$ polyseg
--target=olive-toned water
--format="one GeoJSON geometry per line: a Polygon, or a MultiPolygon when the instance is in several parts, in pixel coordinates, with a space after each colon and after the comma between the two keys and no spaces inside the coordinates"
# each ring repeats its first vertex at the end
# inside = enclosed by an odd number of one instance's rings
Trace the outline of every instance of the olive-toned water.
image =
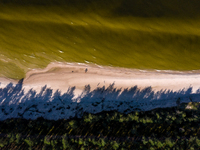
{"type": "Polygon", "coordinates": [[[70,62],[93,63],[100,65],[144,69],[185,70],[196,70],[200,69],[200,10],[198,6],[200,6],[200,2],[193,0],[189,1],[183,0],[155,0],[151,2],[148,0],[138,1],[140,0],[110,0],[106,1],[94,0],[64,0],[60,1],[52,0],[43,1],[35,0],[19,0],[10,0],[8,1],[0,1],[0,76],[18,79],[23,78],[28,70],[36,68],[44,68],[51,62],[57,61],[62,62],[70,62]]]}

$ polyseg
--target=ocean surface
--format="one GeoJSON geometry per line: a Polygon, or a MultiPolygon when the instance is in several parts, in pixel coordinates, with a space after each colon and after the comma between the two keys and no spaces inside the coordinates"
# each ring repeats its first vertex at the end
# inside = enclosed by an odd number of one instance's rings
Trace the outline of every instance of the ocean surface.
{"type": "Polygon", "coordinates": [[[24,78],[27,71],[37,68],[43,68],[52,62],[75,62],[93,64],[99,64],[97,65],[139,69],[174,70],[200,70],[200,1],[194,0],[155,0],[151,1],[147,0],[107,0],[105,1],[99,0],[10,0],[6,1],[0,0],[0,77],[6,77],[16,79],[24,78]]]}

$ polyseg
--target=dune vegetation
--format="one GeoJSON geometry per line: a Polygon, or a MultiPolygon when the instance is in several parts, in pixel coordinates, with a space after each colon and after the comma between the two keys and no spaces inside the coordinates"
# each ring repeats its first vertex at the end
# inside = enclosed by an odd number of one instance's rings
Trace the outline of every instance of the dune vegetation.
{"type": "Polygon", "coordinates": [[[66,120],[61,119],[56,121],[39,118],[35,120],[27,120],[19,118],[17,119],[8,119],[0,122],[0,148],[5,149],[59,149],[131,149],[197,149],[200,145],[199,111],[199,103],[194,103],[190,102],[189,104],[185,103],[180,104],[178,107],[166,108],[160,108],[144,112],[139,112],[135,111],[127,114],[122,114],[115,111],[103,112],[96,114],[84,114],[82,118],[73,118],[66,120]]]}

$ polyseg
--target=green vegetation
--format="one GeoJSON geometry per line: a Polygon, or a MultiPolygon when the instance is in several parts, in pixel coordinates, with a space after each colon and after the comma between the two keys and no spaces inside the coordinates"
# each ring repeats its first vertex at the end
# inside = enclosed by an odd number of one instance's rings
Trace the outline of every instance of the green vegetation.
{"type": "Polygon", "coordinates": [[[195,106],[194,109],[189,109],[188,104],[182,104],[178,107],[168,108],[159,108],[154,110],[143,112],[137,112],[137,111],[127,114],[123,114],[114,111],[110,112],[102,112],[98,114],[84,114],[83,118],[73,118],[69,120],[64,120],[52,121],[39,118],[36,120],[14,119],[9,119],[0,122],[0,145],[3,149],[15,147],[19,147],[23,149],[46,149],[87,149],[102,148],[104,149],[112,147],[111,149],[134,149],[135,147],[139,147],[143,149],[185,149],[192,148],[196,149],[200,144],[200,129],[199,125],[200,119],[199,103],[190,103],[189,106],[195,106]]]}
{"type": "Polygon", "coordinates": [[[29,69],[46,67],[46,65],[53,61],[70,62],[89,62],[98,64],[132,68],[149,69],[192,70],[199,69],[200,61],[200,55],[199,51],[200,47],[200,9],[196,6],[200,5],[199,1],[195,0],[156,0],[152,1],[146,0],[108,0],[106,1],[94,0],[7,0],[0,0],[0,76],[6,76],[12,78],[21,79],[29,69]]]}

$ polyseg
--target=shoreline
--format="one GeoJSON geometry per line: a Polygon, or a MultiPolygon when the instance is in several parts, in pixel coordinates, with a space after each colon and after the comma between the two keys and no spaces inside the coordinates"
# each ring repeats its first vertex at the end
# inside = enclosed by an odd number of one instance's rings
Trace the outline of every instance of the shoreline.
{"type": "MultiPolygon", "coordinates": [[[[108,86],[113,85],[117,89],[128,89],[132,87],[137,86],[141,89],[148,87],[151,87],[153,91],[166,90],[170,90],[175,91],[191,87],[193,88],[193,92],[200,88],[200,70],[186,71],[159,70],[144,70],[124,68],[105,66],[101,66],[93,64],[73,63],[56,63],[54,62],[49,64],[46,68],[42,69],[34,69],[26,73],[26,76],[23,80],[23,89],[28,90],[33,89],[37,91],[41,90],[41,87],[46,86],[54,90],[60,90],[61,92],[65,92],[71,87],[76,87],[75,94],[77,97],[85,88],[85,86],[90,85],[90,90],[103,87],[107,88],[108,86]],[[87,67],[87,73],[85,71],[87,67]]],[[[1,88],[9,83],[17,84],[18,81],[16,80],[5,78],[0,78],[1,88]]]]}

